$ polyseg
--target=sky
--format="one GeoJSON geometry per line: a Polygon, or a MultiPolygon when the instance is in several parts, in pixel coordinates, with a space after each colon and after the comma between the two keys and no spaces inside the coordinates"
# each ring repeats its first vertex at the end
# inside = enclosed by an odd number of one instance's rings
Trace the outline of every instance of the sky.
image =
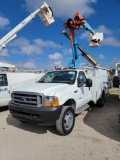
{"type": "MultiPolygon", "coordinates": [[[[0,0],[0,39],[2,38],[28,16],[42,5],[44,1],[52,8],[55,22],[51,25],[46,28],[37,14],[34,19],[21,30],[17,33],[17,37],[8,43],[7,43],[6,47],[0,54],[0,62],[3,62],[13,64],[20,70],[36,69],[44,71],[45,70],[51,70],[55,68],[55,66],[62,67],[67,66],[72,59],[72,52],[70,43],[68,39],[61,33],[64,28],[63,23],[67,22],[68,18],[74,18],[74,12],[80,12],[85,19],[94,30],[99,32],[103,32],[104,36],[104,39],[101,45],[97,48],[89,48],[89,32],[83,29],[76,30],[75,33],[78,44],[90,55],[99,63],[101,67],[105,67],[109,69],[113,69],[115,67],[115,63],[120,63],[120,0],[33,0],[0,0]]],[[[90,66],[92,65],[83,58],[80,52],[77,52],[80,54],[79,59],[79,68],[83,68],[86,66],[90,66]]],[[[69,33],[68,29],[65,30],[69,33]]]]}

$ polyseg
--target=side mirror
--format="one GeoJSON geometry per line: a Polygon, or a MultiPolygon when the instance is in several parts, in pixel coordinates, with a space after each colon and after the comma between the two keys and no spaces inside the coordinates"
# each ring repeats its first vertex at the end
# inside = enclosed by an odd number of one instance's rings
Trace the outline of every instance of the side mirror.
{"type": "Polygon", "coordinates": [[[86,81],[86,87],[92,87],[92,80],[89,78],[87,78],[86,81]]]}

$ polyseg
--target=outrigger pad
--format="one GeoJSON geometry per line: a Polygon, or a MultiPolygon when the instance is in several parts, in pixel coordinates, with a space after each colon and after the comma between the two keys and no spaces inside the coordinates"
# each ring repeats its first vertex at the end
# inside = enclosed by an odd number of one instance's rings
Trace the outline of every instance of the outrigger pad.
{"type": "Polygon", "coordinates": [[[94,32],[94,36],[91,32],[90,34],[89,41],[89,47],[93,48],[97,47],[102,43],[103,39],[103,33],[96,32],[95,34],[94,32]]]}

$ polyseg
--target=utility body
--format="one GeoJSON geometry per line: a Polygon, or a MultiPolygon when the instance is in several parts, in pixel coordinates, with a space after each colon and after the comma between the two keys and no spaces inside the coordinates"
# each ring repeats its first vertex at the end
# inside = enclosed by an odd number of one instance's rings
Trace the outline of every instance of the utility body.
{"type": "Polygon", "coordinates": [[[46,73],[38,82],[32,85],[26,85],[22,87],[15,89],[12,94],[12,100],[9,105],[10,112],[14,117],[23,122],[31,122],[43,125],[56,125],[57,130],[60,134],[65,135],[69,134],[72,130],[74,126],[75,118],[75,114],[79,114],[83,111],[88,108],[91,101],[96,104],[100,107],[104,107],[104,95],[108,92],[107,79],[107,70],[97,67],[93,68],[88,68],[87,73],[82,70],[76,69],[69,69],[57,70],[46,73]]]}

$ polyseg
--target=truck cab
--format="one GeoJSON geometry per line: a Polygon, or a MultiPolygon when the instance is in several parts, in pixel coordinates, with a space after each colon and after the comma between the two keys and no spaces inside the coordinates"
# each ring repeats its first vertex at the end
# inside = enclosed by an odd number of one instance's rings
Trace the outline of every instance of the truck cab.
{"type": "Polygon", "coordinates": [[[12,94],[12,100],[9,105],[9,109],[12,116],[22,122],[26,122],[35,123],[41,125],[55,125],[58,132],[63,135],[68,135],[72,130],[74,126],[75,120],[75,114],[79,114],[83,111],[88,108],[91,101],[99,107],[103,107],[105,102],[105,94],[108,93],[108,86],[107,69],[99,67],[88,68],[86,73],[84,70],[76,69],[67,69],[57,70],[51,71],[45,74],[37,83],[30,85],[26,85],[21,87],[14,90],[12,94]]]}

